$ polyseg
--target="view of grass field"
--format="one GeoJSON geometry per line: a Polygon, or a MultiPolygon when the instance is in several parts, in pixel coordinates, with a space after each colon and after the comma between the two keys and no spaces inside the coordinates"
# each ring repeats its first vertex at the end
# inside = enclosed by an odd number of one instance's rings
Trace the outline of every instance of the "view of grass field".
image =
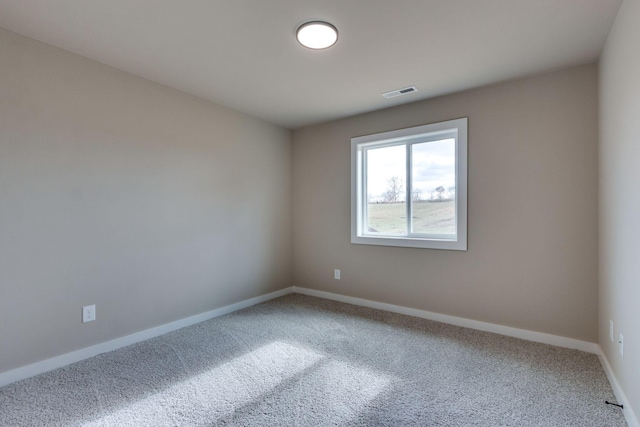
{"type": "MultiPolygon", "coordinates": [[[[413,202],[413,232],[417,233],[434,234],[455,234],[455,201],[420,201],[418,202],[413,202]]],[[[368,232],[391,233],[406,233],[406,203],[368,203],[368,232]]]]}

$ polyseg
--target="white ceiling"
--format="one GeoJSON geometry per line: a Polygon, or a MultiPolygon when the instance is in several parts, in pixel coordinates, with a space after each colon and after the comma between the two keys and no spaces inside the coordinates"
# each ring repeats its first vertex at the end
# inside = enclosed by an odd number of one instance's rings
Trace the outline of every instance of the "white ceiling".
{"type": "Polygon", "coordinates": [[[286,127],[294,128],[528,75],[592,62],[597,60],[622,0],[179,0],[0,0],[0,26],[16,32],[217,103],[286,127]],[[312,51],[297,44],[294,36],[297,25],[309,20],[327,20],[339,29],[339,41],[333,48],[325,51],[312,51]],[[382,97],[381,93],[411,85],[417,86],[420,92],[389,100],[382,97]]]}

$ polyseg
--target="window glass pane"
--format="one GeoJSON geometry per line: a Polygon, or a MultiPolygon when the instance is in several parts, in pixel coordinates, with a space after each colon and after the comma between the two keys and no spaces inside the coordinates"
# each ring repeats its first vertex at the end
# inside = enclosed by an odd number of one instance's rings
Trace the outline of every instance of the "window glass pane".
{"type": "Polygon", "coordinates": [[[413,211],[412,232],[423,234],[439,234],[456,235],[455,200],[456,183],[455,174],[455,139],[446,139],[412,145],[411,155],[412,159],[412,193],[413,211]]]}
{"type": "Polygon", "coordinates": [[[367,162],[367,229],[364,233],[371,234],[407,234],[406,205],[406,145],[400,145],[387,147],[370,149],[366,150],[367,162]]]}

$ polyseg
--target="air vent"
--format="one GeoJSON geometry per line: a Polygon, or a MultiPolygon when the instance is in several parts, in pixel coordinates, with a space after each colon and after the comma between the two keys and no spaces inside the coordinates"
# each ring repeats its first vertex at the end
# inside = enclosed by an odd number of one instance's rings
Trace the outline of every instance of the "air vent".
{"type": "Polygon", "coordinates": [[[381,94],[386,98],[391,98],[404,95],[418,91],[417,87],[413,86],[412,86],[404,88],[388,92],[381,94]]]}

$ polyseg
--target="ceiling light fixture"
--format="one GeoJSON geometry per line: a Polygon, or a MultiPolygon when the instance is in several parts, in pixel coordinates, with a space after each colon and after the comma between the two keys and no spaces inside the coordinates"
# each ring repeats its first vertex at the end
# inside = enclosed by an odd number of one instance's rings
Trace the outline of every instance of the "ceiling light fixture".
{"type": "Polygon", "coordinates": [[[320,21],[310,21],[299,26],[296,32],[296,37],[299,43],[308,48],[317,50],[321,49],[325,49],[332,46],[337,42],[338,36],[338,31],[334,26],[326,22],[320,21]]]}

